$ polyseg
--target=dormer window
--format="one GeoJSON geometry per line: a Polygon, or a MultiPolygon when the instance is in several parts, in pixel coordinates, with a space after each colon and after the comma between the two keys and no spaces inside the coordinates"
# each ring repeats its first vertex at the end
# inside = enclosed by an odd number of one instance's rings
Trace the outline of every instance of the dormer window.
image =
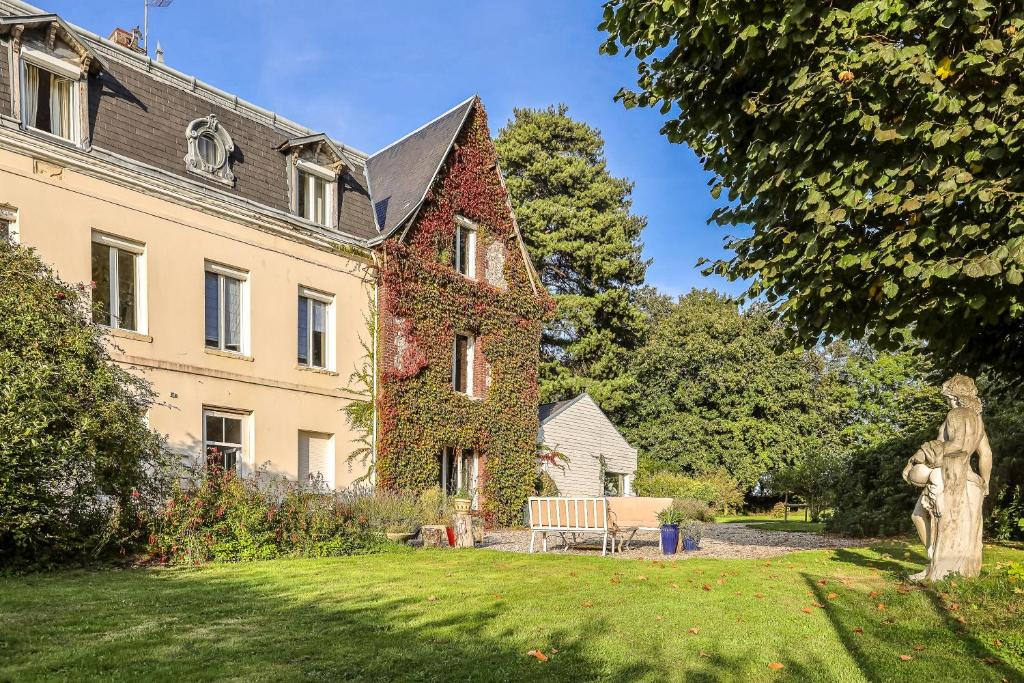
{"type": "Polygon", "coordinates": [[[22,129],[52,139],[83,145],[88,133],[87,86],[89,77],[97,75],[105,66],[103,59],[59,18],[50,13],[25,16],[0,16],[0,38],[7,41],[7,53],[11,66],[12,86],[10,96],[14,114],[19,117],[22,129]]]}
{"type": "Polygon", "coordinates": [[[334,184],[325,177],[305,167],[300,160],[297,172],[296,195],[298,215],[319,225],[328,226],[327,218],[329,214],[329,188],[333,188],[334,184]]]}
{"type": "Polygon", "coordinates": [[[315,134],[286,141],[278,149],[288,155],[288,180],[291,210],[294,215],[313,224],[331,229],[336,229],[339,203],[338,181],[346,165],[341,149],[324,134],[315,134]]]}
{"type": "Polygon", "coordinates": [[[215,115],[211,114],[206,117],[194,120],[187,126],[185,134],[188,146],[188,153],[184,159],[187,169],[191,172],[228,185],[234,185],[235,177],[231,169],[230,156],[234,150],[233,140],[215,115]]]}
{"type": "Polygon", "coordinates": [[[21,109],[23,125],[27,128],[43,132],[77,144],[79,140],[78,71],[70,65],[45,53],[23,47],[22,54],[21,109]]]}

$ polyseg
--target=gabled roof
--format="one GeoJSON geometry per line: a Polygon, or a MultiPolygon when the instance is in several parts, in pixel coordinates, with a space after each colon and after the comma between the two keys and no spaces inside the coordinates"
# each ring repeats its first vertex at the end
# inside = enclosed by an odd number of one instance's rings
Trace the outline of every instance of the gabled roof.
{"type": "Polygon", "coordinates": [[[338,161],[349,163],[349,162],[340,146],[325,133],[319,133],[288,139],[278,146],[278,150],[283,152],[298,147],[302,147],[316,143],[321,143],[328,148],[338,161]]]}
{"type": "Polygon", "coordinates": [[[106,63],[96,50],[89,46],[87,42],[79,38],[75,28],[68,24],[55,13],[14,16],[0,16],[0,36],[10,34],[15,27],[20,26],[29,29],[41,25],[50,25],[56,23],[60,30],[60,38],[72,46],[79,55],[88,56],[89,72],[94,73],[108,68],[106,63]]]}
{"type": "Polygon", "coordinates": [[[378,227],[383,236],[387,236],[400,226],[419,209],[478,98],[474,95],[432,121],[372,155],[366,162],[366,172],[378,227]]]}
{"type": "Polygon", "coordinates": [[[549,421],[585,397],[588,397],[588,393],[584,392],[572,399],[544,404],[538,405],[538,414],[540,425],[542,426],[549,421]]]}

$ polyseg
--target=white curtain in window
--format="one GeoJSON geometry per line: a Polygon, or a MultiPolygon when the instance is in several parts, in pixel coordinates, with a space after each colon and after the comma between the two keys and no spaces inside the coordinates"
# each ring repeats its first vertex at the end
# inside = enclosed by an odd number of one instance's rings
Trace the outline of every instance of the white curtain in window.
{"type": "Polygon", "coordinates": [[[51,127],[54,134],[66,139],[71,139],[71,81],[63,78],[51,77],[50,109],[51,127]]]}
{"type": "Polygon", "coordinates": [[[231,350],[241,351],[241,281],[231,278],[225,278],[225,347],[231,350]]]}
{"type": "Polygon", "coordinates": [[[24,125],[31,127],[36,127],[37,123],[37,119],[39,82],[39,72],[37,68],[29,64],[25,64],[25,87],[21,97],[24,104],[25,120],[24,125]]]}

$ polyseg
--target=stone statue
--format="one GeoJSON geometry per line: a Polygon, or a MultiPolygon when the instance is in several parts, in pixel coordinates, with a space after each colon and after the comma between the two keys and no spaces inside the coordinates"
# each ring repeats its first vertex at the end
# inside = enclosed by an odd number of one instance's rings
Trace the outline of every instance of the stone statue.
{"type": "Polygon", "coordinates": [[[988,493],[992,461],[992,453],[981,415],[982,407],[974,380],[958,373],[942,385],[942,393],[949,400],[951,407],[936,439],[925,443],[910,459],[903,471],[903,480],[924,489],[914,509],[912,519],[930,558],[929,565],[921,572],[912,576],[914,580],[939,580],[952,573],[958,573],[965,577],[976,577],[980,572],[982,556],[982,505],[988,493]],[[971,458],[976,453],[978,457],[978,473],[971,468],[971,458]]]}

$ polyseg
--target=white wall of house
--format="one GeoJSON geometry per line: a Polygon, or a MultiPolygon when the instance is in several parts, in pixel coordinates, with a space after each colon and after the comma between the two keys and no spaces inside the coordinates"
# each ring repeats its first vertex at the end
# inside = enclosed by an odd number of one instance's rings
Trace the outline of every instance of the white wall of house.
{"type": "Polygon", "coordinates": [[[604,490],[601,474],[600,456],[604,455],[606,471],[624,475],[627,495],[633,495],[632,485],[637,467],[637,450],[628,443],[589,395],[583,394],[570,405],[550,417],[540,425],[538,436],[540,443],[567,456],[569,461],[544,467],[558,487],[561,496],[601,496],[604,490]]]}

